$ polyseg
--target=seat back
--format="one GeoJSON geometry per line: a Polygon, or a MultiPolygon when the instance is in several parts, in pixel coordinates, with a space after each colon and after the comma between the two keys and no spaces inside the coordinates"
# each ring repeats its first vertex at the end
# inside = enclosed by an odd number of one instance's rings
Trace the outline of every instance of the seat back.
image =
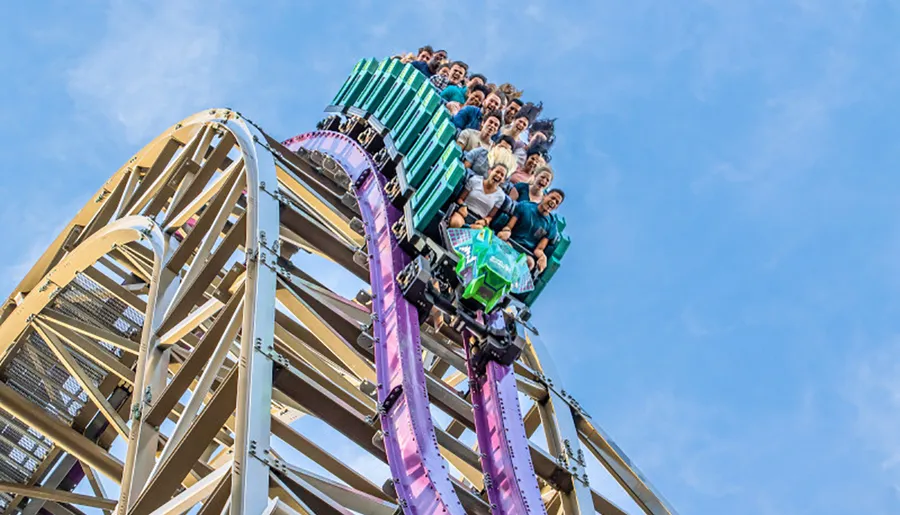
{"type": "Polygon", "coordinates": [[[396,149],[402,154],[407,154],[430,120],[433,121],[434,126],[438,126],[443,118],[449,119],[449,113],[442,106],[441,100],[435,88],[428,81],[422,88],[428,90],[422,97],[421,104],[410,106],[414,108],[407,111],[409,115],[404,114],[405,119],[401,118],[396,130],[392,135],[396,149]]]}
{"type": "Polygon", "coordinates": [[[385,71],[390,65],[393,59],[385,59],[380,61],[364,85],[360,92],[353,100],[350,104],[355,107],[360,107],[362,103],[380,81],[383,77],[385,71]]]}
{"type": "Polygon", "coordinates": [[[355,105],[372,114],[378,106],[382,103],[390,89],[396,82],[403,66],[398,59],[389,59],[384,67],[379,67],[379,71],[375,75],[368,86],[360,96],[355,105]]]}
{"type": "Polygon", "coordinates": [[[405,64],[402,68],[398,79],[387,93],[385,99],[375,110],[374,115],[382,124],[392,129],[396,128],[400,119],[427,80],[423,74],[409,64],[405,64]]]}
{"type": "Polygon", "coordinates": [[[571,244],[571,238],[563,232],[566,226],[566,219],[562,215],[556,214],[554,217],[557,224],[557,229],[559,234],[558,238],[545,249],[545,253],[548,257],[547,266],[534,282],[535,286],[534,290],[528,293],[524,300],[525,303],[530,306],[534,303],[548,283],[559,269],[561,265],[561,261],[571,244]]]}
{"type": "Polygon", "coordinates": [[[347,87],[342,89],[333,101],[333,105],[353,105],[353,103],[365,89],[379,65],[379,61],[375,59],[364,59],[358,67],[354,69],[354,73],[351,75],[352,79],[347,87]]]}
{"type": "Polygon", "coordinates": [[[332,101],[332,105],[342,105],[342,101],[345,96],[352,85],[357,78],[361,71],[368,63],[369,59],[362,59],[357,62],[350,74],[344,82],[332,101]]]}
{"type": "Polygon", "coordinates": [[[438,160],[446,160],[450,158],[457,160],[461,157],[461,151],[454,141],[455,128],[449,119],[443,119],[440,125],[436,127],[431,123],[426,131],[428,135],[419,139],[403,160],[407,183],[413,187],[418,187],[435,166],[438,160]]]}
{"type": "Polygon", "coordinates": [[[517,202],[511,198],[507,194],[496,215],[491,224],[491,228],[496,232],[501,230],[509,221],[515,211],[517,204],[517,202]]]}
{"type": "Polygon", "coordinates": [[[413,224],[416,231],[424,231],[446,203],[450,200],[454,192],[465,176],[465,169],[459,160],[452,160],[445,169],[440,170],[440,173],[432,173],[428,178],[432,187],[418,189],[411,199],[411,205],[413,209],[413,224]]]}

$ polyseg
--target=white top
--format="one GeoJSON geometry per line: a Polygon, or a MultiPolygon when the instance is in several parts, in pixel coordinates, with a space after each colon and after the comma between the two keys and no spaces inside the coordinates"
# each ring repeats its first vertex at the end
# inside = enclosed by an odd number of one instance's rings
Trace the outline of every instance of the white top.
{"type": "Polygon", "coordinates": [[[476,174],[467,181],[466,188],[469,192],[465,202],[470,214],[479,218],[484,218],[496,207],[500,206],[504,200],[505,194],[499,186],[493,193],[488,194],[484,192],[483,183],[484,179],[476,174]]]}
{"type": "Polygon", "coordinates": [[[486,144],[481,139],[480,129],[465,129],[458,134],[457,143],[461,146],[463,151],[466,152],[479,147],[490,149],[491,145],[490,141],[486,144]]]}

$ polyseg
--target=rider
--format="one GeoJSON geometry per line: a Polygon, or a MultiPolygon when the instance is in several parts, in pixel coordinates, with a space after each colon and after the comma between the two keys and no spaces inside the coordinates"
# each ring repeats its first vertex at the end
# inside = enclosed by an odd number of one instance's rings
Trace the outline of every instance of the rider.
{"type": "Polygon", "coordinates": [[[523,165],[521,166],[510,176],[509,181],[513,183],[526,182],[530,182],[539,166],[547,165],[549,161],[549,154],[545,145],[541,142],[527,148],[526,153],[526,159],[523,165]]]}
{"type": "Polygon", "coordinates": [[[549,166],[543,165],[538,168],[530,181],[515,183],[509,193],[510,199],[522,202],[529,201],[535,203],[540,203],[543,199],[544,193],[551,183],[553,179],[553,171],[549,166]]]}
{"type": "Polygon", "coordinates": [[[484,115],[482,121],[480,129],[465,129],[461,131],[457,138],[457,143],[463,152],[468,152],[479,147],[490,149],[493,144],[492,138],[496,134],[500,127],[502,116],[501,111],[494,111],[484,115]]]}
{"type": "Polygon", "coordinates": [[[475,229],[480,229],[488,226],[503,202],[506,195],[500,187],[506,176],[506,166],[502,164],[496,164],[485,178],[475,175],[470,177],[456,202],[459,207],[451,216],[449,226],[453,228],[460,228],[466,225],[475,229]]]}
{"type": "Polygon", "coordinates": [[[452,119],[453,123],[459,131],[469,128],[478,129],[481,125],[482,119],[485,114],[502,108],[505,98],[499,91],[491,91],[485,97],[480,107],[471,105],[463,107],[452,119]]]}
{"type": "Polygon", "coordinates": [[[527,255],[529,268],[533,269],[536,263],[539,273],[547,267],[547,257],[544,251],[548,244],[558,236],[557,225],[552,213],[562,202],[565,196],[564,192],[559,189],[553,189],[546,193],[540,203],[526,202],[518,202],[514,214],[506,225],[498,234],[501,239],[506,240],[510,239],[532,253],[534,257],[527,255]]]}

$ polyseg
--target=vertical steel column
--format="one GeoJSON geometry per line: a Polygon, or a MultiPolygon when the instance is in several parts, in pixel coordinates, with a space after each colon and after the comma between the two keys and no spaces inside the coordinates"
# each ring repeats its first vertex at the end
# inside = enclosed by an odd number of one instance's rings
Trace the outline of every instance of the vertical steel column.
{"type": "MultiPolygon", "coordinates": [[[[570,470],[572,477],[572,490],[568,492],[561,492],[563,513],[567,515],[585,515],[594,513],[594,504],[586,470],[583,452],[580,448],[578,434],[574,419],[569,406],[553,387],[553,378],[559,377],[552,362],[543,344],[534,332],[525,330],[528,345],[523,354],[523,360],[537,372],[543,374],[548,384],[548,397],[546,401],[539,403],[539,409],[549,449],[552,455],[564,458],[564,465],[570,470]]],[[[519,331],[524,329],[520,324],[519,331]]]]}
{"type": "Polygon", "coordinates": [[[243,157],[247,181],[247,237],[246,242],[247,270],[239,368],[239,374],[231,500],[231,514],[236,515],[256,515],[265,511],[268,501],[270,420],[274,343],[276,272],[279,242],[279,203],[275,196],[278,187],[273,157],[263,150],[262,160],[258,160],[256,141],[266,141],[261,134],[251,133],[242,120],[229,120],[226,125],[238,141],[243,157]]]}
{"type": "Polygon", "coordinates": [[[159,436],[159,429],[147,423],[143,416],[144,410],[150,408],[154,394],[159,394],[165,385],[166,371],[169,359],[169,351],[158,348],[157,328],[164,316],[166,291],[175,278],[175,274],[165,269],[163,263],[168,256],[168,246],[159,227],[154,222],[151,243],[154,250],[154,263],[146,310],[136,371],[134,391],[132,398],[131,425],[117,513],[123,515],[128,511],[138,497],[149,477],[154,465],[159,436]]]}

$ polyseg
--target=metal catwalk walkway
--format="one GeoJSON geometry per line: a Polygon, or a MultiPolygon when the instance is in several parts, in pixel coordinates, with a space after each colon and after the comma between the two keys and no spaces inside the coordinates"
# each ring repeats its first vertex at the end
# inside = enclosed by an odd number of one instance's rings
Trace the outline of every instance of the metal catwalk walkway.
{"type": "Polygon", "coordinates": [[[535,331],[524,354],[512,369],[491,364],[484,379],[470,383],[461,334],[421,326],[416,310],[399,295],[394,279],[408,260],[389,229],[401,214],[384,199],[384,179],[364,148],[345,134],[323,131],[305,134],[281,143],[232,110],[216,109],[193,115],[167,130],[117,170],[34,265],[0,310],[0,514],[77,514],[89,509],[137,515],[187,512],[204,514],[315,513],[337,514],[526,513],[626,513],[589,487],[587,461],[596,460],[628,493],[645,514],[675,514],[624,455],[561,386],[535,331]],[[322,255],[372,286],[351,300],[331,291],[308,270],[283,268],[296,250],[322,255]],[[389,465],[391,478],[368,478],[335,456],[350,443],[389,465]],[[316,417],[345,437],[338,442],[298,432],[290,423],[298,416],[316,417]],[[282,444],[320,467],[310,472],[277,451],[282,444]],[[94,495],[71,493],[82,480],[94,495]],[[545,448],[531,441],[542,429],[545,448]]]}

